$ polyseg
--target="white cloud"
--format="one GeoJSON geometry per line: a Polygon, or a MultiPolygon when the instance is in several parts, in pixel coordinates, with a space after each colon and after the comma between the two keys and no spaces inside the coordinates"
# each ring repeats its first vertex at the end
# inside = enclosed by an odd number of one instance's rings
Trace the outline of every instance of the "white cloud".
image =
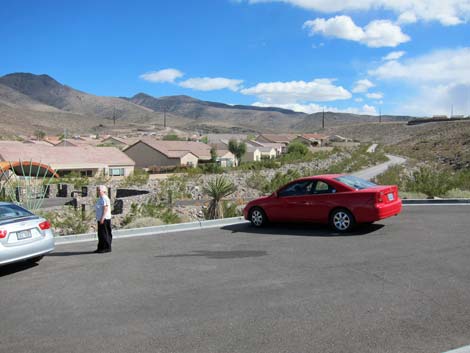
{"type": "Polygon", "coordinates": [[[363,98],[362,98],[358,97],[360,98],[355,98],[354,101],[359,103],[362,102],[363,102],[363,98]]]}
{"type": "Polygon", "coordinates": [[[409,41],[410,37],[403,33],[399,26],[387,20],[376,20],[371,22],[363,28],[357,26],[349,16],[340,15],[329,19],[319,18],[305,22],[303,27],[310,30],[310,35],[321,34],[331,37],[354,41],[364,44],[370,47],[395,47],[402,43],[409,41]]]}
{"type": "Polygon", "coordinates": [[[362,93],[367,92],[369,88],[371,88],[375,86],[372,82],[367,79],[364,79],[356,81],[354,88],[352,90],[353,93],[362,93]]]}
{"type": "Polygon", "coordinates": [[[342,87],[334,85],[332,79],[316,79],[309,82],[301,81],[277,82],[259,83],[255,86],[241,90],[241,93],[247,95],[253,95],[258,97],[264,102],[268,104],[275,103],[279,104],[296,103],[300,101],[331,101],[351,98],[351,93],[342,87]]]}
{"type": "Polygon", "coordinates": [[[180,86],[186,88],[203,91],[210,91],[215,90],[228,89],[234,91],[239,91],[244,80],[229,79],[220,77],[216,78],[202,77],[204,78],[191,78],[179,83],[180,86]]]}
{"type": "Polygon", "coordinates": [[[153,71],[145,73],[139,76],[141,79],[152,82],[156,82],[160,83],[167,82],[172,83],[178,78],[182,77],[184,74],[180,71],[176,69],[168,68],[170,69],[165,69],[157,71],[153,71]]]}
{"type": "Polygon", "coordinates": [[[367,98],[372,99],[382,99],[383,97],[383,93],[379,92],[374,92],[376,93],[367,93],[366,96],[367,98]]]}
{"type": "Polygon", "coordinates": [[[383,57],[382,58],[383,61],[397,60],[402,57],[405,53],[405,51],[395,51],[391,52],[387,55],[383,57]]]}
{"type": "Polygon", "coordinates": [[[421,116],[444,115],[450,116],[452,107],[454,115],[468,115],[470,111],[470,84],[448,84],[450,85],[424,86],[420,86],[419,94],[403,104],[403,108],[410,114],[421,116]]]}
{"type": "Polygon", "coordinates": [[[352,114],[373,115],[378,115],[375,107],[366,104],[359,108],[352,107],[343,109],[338,108],[329,106],[324,106],[313,103],[307,104],[294,103],[288,104],[269,104],[261,102],[257,102],[252,104],[253,106],[264,107],[275,107],[311,114],[324,111],[329,112],[348,113],[352,114]]]}
{"type": "Polygon", "coordinates": [[[453,105],[455,114],[468,114],[470,110],[470,47],[451,50],[442,50],[400,62],[395,60],[386,62],[375,70],[371,70],[369,74],[383,80],[391,80],[402,82],[415,88],[418,92],[417,96],[413,97],[399,108],[406,110],[408,114],[426,115],[443,114],[450,115],[450,106],[453,105]]]}
{"type": "Polygon", "coordinates": [[[376,69],[369,71],[369,74],[381,79],[397,79],[415,82],[434,82],[448,84],[448,83],[461,84],[470,84],[470,47],[451,50],[444,50],[436,51],[430,54],[407,60],[402,63],[396,60],[388,61],[376,69]]]}
{"type": "Polygon", "coordinates": [[[306,9],[324,13],[336,13],[348,11],[362,11],[382,9],[391,11],[398,15],[398,19],[400,23],[413,23],[419,21],[437,21],[446,26],[457,25],[468,21],[470,17],[470,4],[468,0],[358,0],[259,0],[245,0],[251,3],[284,2],[306,9]]]}

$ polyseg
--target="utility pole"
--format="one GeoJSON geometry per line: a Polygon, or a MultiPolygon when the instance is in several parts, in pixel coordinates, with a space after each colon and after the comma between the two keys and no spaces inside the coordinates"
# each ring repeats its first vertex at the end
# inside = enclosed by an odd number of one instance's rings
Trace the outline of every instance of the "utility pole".
{"type": "Polygon", "coordinates": [[[115,115],[116,111],[114,107],[113,109],[113,124],[115,127],[116,123],[116,113],[115,115]]]}
{"type": "Polygon", "coordinates": [[[67,130],[68,129],[64,128],[64,146],[66,146],[67,140],[67,130]]]}
{"type": "Polygon", "coordinates": [[[453,116],[453,103],[451,106],[451,111],[450,118],[454,117],[453,116]]]}
{"type": "Polygon", "coordinates": [[[166,128],[166,111],[167,109],[165,105],[163,108],[164,122],[164,128],[166,128]]]}
{"type": "Polygon", "coordinates": [[[323,107],[322,120],[322,129],[326,128],[325,127],[325,112],[323,107]]]}
{"type": "Polygon", "coordinates": [[[379,108],[379,123],[383,122],[382,121],[382,119],[381,116],[382,118],[381,112],[381,108],[379,108]]]}

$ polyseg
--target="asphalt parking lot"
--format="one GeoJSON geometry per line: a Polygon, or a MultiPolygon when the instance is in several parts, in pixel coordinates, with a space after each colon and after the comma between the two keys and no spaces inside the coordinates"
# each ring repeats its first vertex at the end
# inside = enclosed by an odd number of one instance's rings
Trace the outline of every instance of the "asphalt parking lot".
{"type": "Polygon", "coordinates": [[[17,265],[0,268],[0,352],[202,352],[336,352],[443,352],[470,344],[470,206],[406,206],[401,215],[360,229],[349,235],[334,234],[327,227],[306,225],[291,226],[279,225],[257,230],[245,224],[163,235],[115,240],[112,254],[92,254],[96,243],[90,242],[56,246],[56,251],[35,266],[17,265]]]}

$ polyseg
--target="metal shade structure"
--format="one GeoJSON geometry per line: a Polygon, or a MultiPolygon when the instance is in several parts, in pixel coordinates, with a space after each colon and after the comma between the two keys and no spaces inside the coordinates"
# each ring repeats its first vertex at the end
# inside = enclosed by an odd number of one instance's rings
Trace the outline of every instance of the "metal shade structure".
{"type": "Polygon", "coordinates": [[[0,161],[0,196],[34,211],[41,207],[49,185],[52,180],[59,177],[55,170],[48,165],[39,162],[18,160],[20,161],[0,161]],[[26,195],[23,199],[20,196],[20,192],[26,195]]]}

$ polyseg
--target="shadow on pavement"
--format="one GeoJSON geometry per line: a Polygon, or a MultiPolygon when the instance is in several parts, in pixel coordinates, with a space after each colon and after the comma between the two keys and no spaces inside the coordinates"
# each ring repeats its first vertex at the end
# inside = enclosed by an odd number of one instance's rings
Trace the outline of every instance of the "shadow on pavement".
{"type": "Polygon", "coordinates": [[[36,267],[38,265],[37,263],[27,262],[18,262],[20,263],[16,263],[3,266],[0,267],[0,277],[1,277],[9,275],[32,268],[36,267]]]}
{"type": "Polygon", "coordinates": [[[239,232],[246,233],[274,235],[301,236],[324,237],[337,237],[360,236],[376,232],[378,230],[384,227],[384,225],[378,224],[374,224],[360,225],[351,232],[345,233],[339,233],[332,230],[327,225],[309,224],[270,224],[261,228],[257,228],[248,223],[241,224],[235,224],[222,227],[221,229],[228,230],[235,234],[239,232]]]}
{"type": "Polygon", "coordinates": [[[174,254],[155,256],[157,258],[165,258],[188,257],[205,257],[209,259],[234,259],[241,258],[258,257],[267,255],[267,251],[249,250],[222,251],[215,251],[201,250],[199,251],[193,251],[192,253],[180,254],[174,254]]]}
{"type": "Polygon", "coordinates": [[[53,252],[45,256],[51,257],[58,256],[74,256],[90,254],[94,254],[94,251],[87,251],[75,252],[71,251],[73,252],[53,252]]]}

